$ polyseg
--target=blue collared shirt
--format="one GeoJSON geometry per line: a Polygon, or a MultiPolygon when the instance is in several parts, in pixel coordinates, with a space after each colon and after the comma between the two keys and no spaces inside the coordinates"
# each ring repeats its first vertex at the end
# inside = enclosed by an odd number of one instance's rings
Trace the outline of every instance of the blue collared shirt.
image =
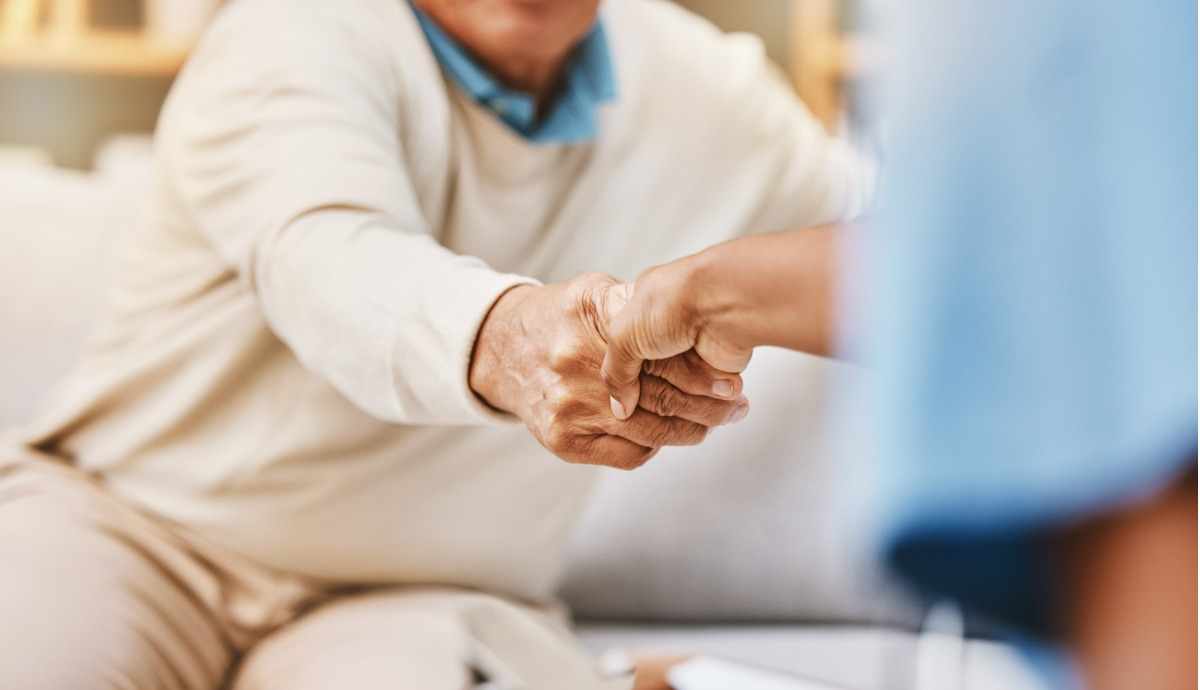
{"type": "Polygon", "coordinates": [[[476,102],[490,110],[513,131],[529,141],[539,143],[574,143],[594,140],[598,130],[596,110],[599,105],[616,97],[614,74],[603,25],[599,20],[573,51],[562,83],[554,101],[539,119],[536,99],[529,94],[509,89],[492,76],[469,52],[416,6],[409,3],[444,74],[476,102]]]}

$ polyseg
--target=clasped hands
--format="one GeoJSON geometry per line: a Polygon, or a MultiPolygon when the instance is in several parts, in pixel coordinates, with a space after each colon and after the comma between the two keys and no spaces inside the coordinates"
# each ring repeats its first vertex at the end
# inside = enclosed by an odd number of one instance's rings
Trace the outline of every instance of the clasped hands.
{"type": "Polygon", "coordinates": [[[750,407],[742,392],[741,373],[749,359],[750,350],[696,334],[682,310],[662,298],[677,287],[669,265],[642,274],[635,287],[593,272],[559,283],[541,286],[527,285],[512,288],[494,303],[478,334],[469,374],[470,387],[490,406],[518,416],[543,446],[565,461],[629,469],[641,466],[666,445],[698,445],[713,427],[742,420],[750,407]],[[620,336],[610,349],[610,335],[620,336]]]}

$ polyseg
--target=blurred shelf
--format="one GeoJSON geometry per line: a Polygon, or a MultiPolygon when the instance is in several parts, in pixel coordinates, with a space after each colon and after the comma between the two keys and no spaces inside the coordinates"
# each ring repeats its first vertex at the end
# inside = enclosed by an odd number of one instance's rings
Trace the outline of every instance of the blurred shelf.
{"type": "Polygon", "coordinates": [[[157,40],[138,30],[112,30],[90,29],[66,35],[60,35],[50,32],[0,38],[0,70],[16,70],[132,76],[172,77],[179,72],[193,44],[157,40]]]}
{"type": "Polygon", "coordinates": [[[845,111],[846,88],[852,83],[869,77],[878,71],[881,61],[881,46],[876,37],[868,34],[847,33],[838,19],[847,0],[790,0],[791,17],[789,69],[797,92],[816,117],[832,131],[845,111]]]}

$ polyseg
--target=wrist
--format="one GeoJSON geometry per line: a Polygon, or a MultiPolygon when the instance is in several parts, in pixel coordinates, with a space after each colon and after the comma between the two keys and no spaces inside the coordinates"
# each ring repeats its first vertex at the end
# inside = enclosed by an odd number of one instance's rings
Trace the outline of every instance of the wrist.
{"type": "Polygon", "coordinates": [[[689,296],[683,307],[693,314],[701,330],[721,334],[722,338],[752,347],[753,343],[744,343],[749,337],[749,323],[753,317],[754,302],[745,295],[744,282],[738,279],[723,245],[716,245],[687,258],[684,282],[686,289],[682,292],[689,296]]]}
{"type": "Polygon", "coordinates": [[[528,330],[524,317],[528,313],[527,304],[539,287],[534,285],[518,285],[506,291],[495,301],[485,317],[476,337],[468,373],[468,386],[487,405],[502,412],[519,415],[517,392],[521,389],[513,366],[528,330]]]}

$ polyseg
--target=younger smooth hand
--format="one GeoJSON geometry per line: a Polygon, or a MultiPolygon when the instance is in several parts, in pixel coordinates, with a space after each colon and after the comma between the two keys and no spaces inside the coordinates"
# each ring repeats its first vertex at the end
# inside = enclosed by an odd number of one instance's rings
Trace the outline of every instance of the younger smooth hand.
{"type": "Polygon", "coordinates": [[[695,363],[706,365],[713,374],[713,389],[696,393],[719,396],[724,392],[722,375],[740,374],[749,362],[753,349],[735,339],[728,330],[713,327],[721,310],[705,292],[696,257],[685,258],[644,271],[631,286],[624,286],[625,305],[608,326],[608,348],[602,366],[601,375],[611,397],[612,412],[619,419],[628,419],[647,393],[641,385],[643,370],[652,370],[663,361],[681,357],[695,363]]]}

